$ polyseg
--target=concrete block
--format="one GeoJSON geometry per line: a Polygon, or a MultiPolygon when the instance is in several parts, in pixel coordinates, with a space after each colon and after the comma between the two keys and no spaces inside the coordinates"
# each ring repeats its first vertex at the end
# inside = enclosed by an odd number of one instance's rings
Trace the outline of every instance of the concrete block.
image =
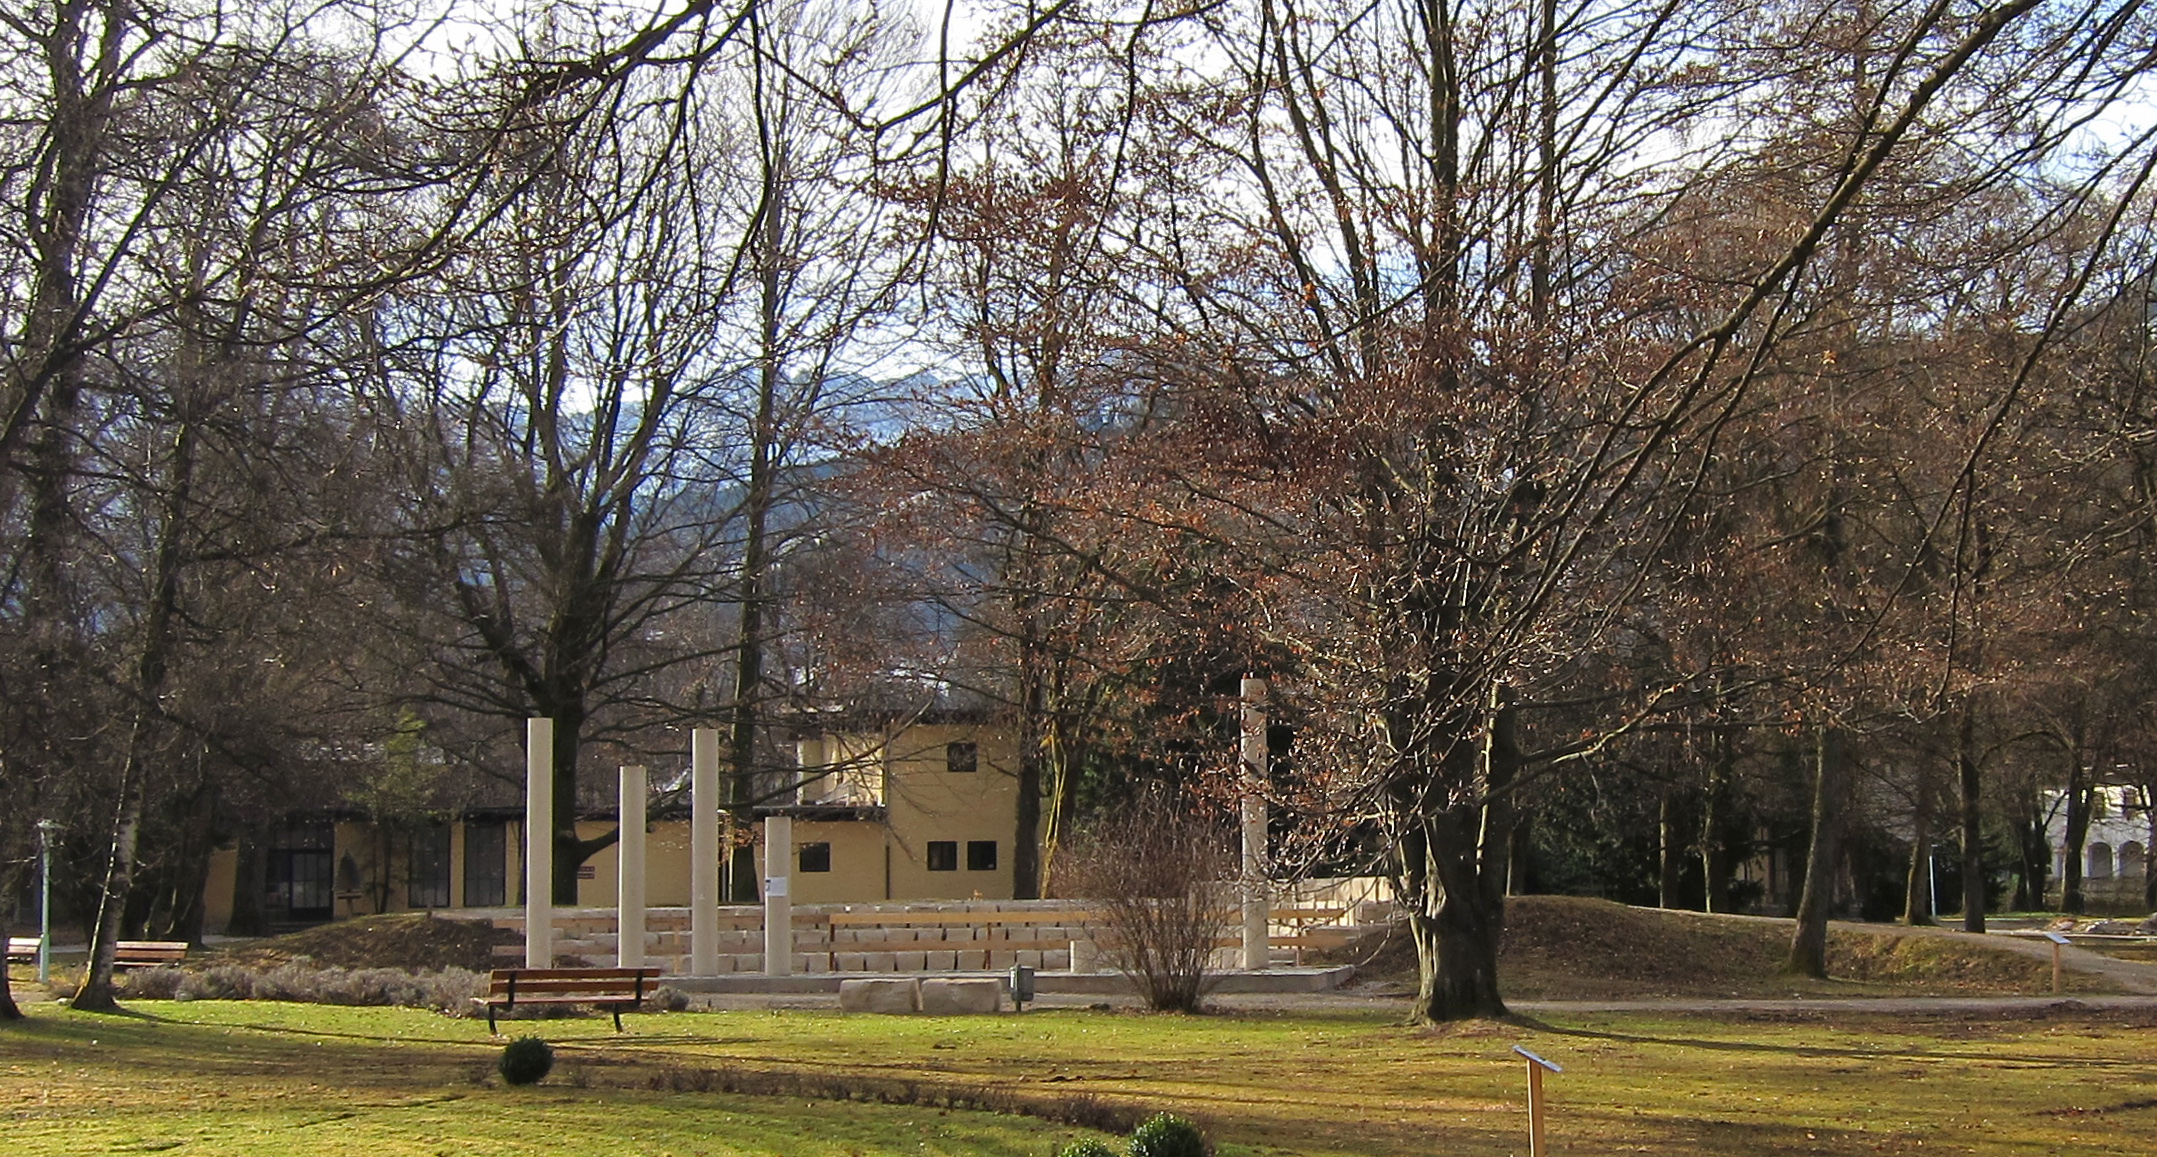
{"type": "Polygon", "coordinates": [[[1043,952],[1043,963],[1041,967],[1045,970],[1069,970],[1071,963],[1071,952],[1067,949],[1056,949],[1043,952]]]}
{"type": "Polygon", "coordinates": [[[933,950],[926,953],[926,969],[930,971],[953,971],[959,968],[958,953],[948,950],[937,951],[933,950]]]}
{"type": "Polygon", "coordinates": [[[839,1003],[842,1011],[893,1014],[910,1014],[922,1010],[921,982],[913,978],[871,978],[842,980],[839,989],[839,1003]]]}
{"type": "Polygon", "coordinates": [[[896,971],[917,972],[927,970],[926,952],[917,951],[894,953],[895,961],[893,966],[896,971]]]}
{"type": "Polygon", "coordinates": [[[920,981],[921,1011],[933,1015],[957,1015],[992,1014],[1003,1011],[1004,982],[998,978],[931,978],[920,981]]]}
{"type": "Polygon", "coordinates": [[[867,957],[866,953],[842,951],[836,954],[836,967],[839,972],[859,972],[868,970],[867,957]]]}
{"type": "Polygon", "coordinates": [[[822,974],[831,971],[831,956],[824,953],[812,953],[810,954],[800,954],[795,957],[794,971],[798,974],[822,974]]]}
{"type": "Polygon", "coordinates": [[[863,971],[885,972],[896,971],[897,966],[894,953],[888,952],[872,952],[864,954],[863,971]]]}
{"type": "Polygon", "coordinates": [[[1038,970],[1044,967],[1044,954],[1040,950],[1022,949],[1015,953],[1015,963],[1038,970]]]}

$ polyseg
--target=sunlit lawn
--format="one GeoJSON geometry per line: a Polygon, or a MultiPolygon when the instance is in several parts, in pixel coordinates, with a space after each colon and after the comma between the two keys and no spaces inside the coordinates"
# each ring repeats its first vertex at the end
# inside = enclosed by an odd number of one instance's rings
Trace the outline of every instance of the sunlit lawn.
{"type": "Polygon", "coordinates": [[[2056,1013],[2037,1019],[1848,1016],[1800,1021],[1591,1014],[1427,1032],[1393,1024],[1389,1014],[1173,1017],[1058,1009],[967,1019],[885,1018],[802,1011],[635,1015],[619,1037],[604,1017],[509,1024],[557,1044],[557,1072],[538,1088],[505,1089],[491,1069],[500,1046],[481,1023],[412,1011],[267,1004],[141,1002],[132,1016],[104,1018],[35,1005],[29,1023],[0,1028],[0,1098],[9,1108],[6,1145],[12,1153],[355,1154],[1048,1154],[1083,1131],[1032,1117],[837,1100],[816,1093],[835,1077],[864,1091],[992,1089],[1057,1110],[1093,1098],[1140,1112],[1164,1107],[1201,1119],[1226,1154],[1501,1154],[1526,1152],[1522,1062],[1508,1048],[1517,1042],[1566,1067],[1549,1081],[1552,1150],[1573,1153],[2150,1153],[2157,1128],[2157,1016],[2056,1013]],[[717,1087],[710,1074],[778,1072],[811,1095],[747,1096],[680,1090],[717,1087]]]}

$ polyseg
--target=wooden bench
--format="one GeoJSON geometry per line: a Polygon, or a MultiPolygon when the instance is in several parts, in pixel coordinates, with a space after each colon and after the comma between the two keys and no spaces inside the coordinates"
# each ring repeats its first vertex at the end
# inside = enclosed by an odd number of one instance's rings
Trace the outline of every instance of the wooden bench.
{"type": "Polygon", "coordinates": [[[490,1033],[495,1031],[497,1010],[537,1004],[590,1004],[612,1012],[616,1032],[622,1031],[621,1012],[638,1010],[662,970],[656,967],[627,968],[495,969],[490,974],[487,996],[473,998],[474,1002],[486,1006],[490,1033]]]}
{"type": "MultiPolygon", "coordinates": [[[[189,949],[188,943],[183,941],[120,941],[116,943],[115,962],[116,967],[151,967],[163,965],[177,965],[184,960],[189,949]]],[[[39,939],[35,937],[10,937],[7,946],[7,958],[9,962],[34,962],[38,956],[39,939]]]]}
{"type": "Polygon", "coordinates": [[[116,967],[139,967],[176,966],[186,958],[189,946],[185,941],[123,941],[116,942],[115,963],[116,967]]]}

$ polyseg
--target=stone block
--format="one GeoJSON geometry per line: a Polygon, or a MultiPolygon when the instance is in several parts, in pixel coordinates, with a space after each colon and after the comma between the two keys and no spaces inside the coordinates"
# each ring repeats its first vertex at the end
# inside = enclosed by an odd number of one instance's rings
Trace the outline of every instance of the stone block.
{"type": "Polygon", "coordinates": [[[925,971],[927,967],[926,952],[916,951],[893,953],[896,959],[893,966],[896,971],[914,972],[925,971]]]}
{"type": "Polygon", "coordinates": [[[920,981],[921,1012],[932,1015],[965,1015],[998,1013],[1003,1010],[1004,981],[992,978],[931,978],[920,981]]]}
{"type": "Polygon", "coordinates": [[[921,982],[913,978],[870,978],[842,980],[839,990],[839,1002],[841,1011],[892,1014],[910,1014],[922,1010],[921,982]]]}
{"type": "Polygon", "coordinates": [[[864,954],[863,971],[884,972],[896,971],[898,967],[895,958],[895,954],[890,952],[872,952],[864,954]]]}
{"type": "Polygon", "coordinates": [[[958,953],[948,950],[937,951],[933,950],[926,953],[926,969],[930,971],[953,971],[959,969],[958,953]]]}

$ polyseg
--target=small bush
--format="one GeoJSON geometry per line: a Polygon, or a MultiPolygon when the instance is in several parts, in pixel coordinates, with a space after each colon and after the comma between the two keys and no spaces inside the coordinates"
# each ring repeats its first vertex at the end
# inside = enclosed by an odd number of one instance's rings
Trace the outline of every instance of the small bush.
{"type": "Polygon", "coordinates": [[[132,970],[125,974],[123,996],[130,999],[171,1000],[180,997],[187,974],[180,969],[168,965],[132,970]]]}
{"type": "Polygon", "coordinates": [[[1208,1148],[1202,1133],[1191,1121],[1168,1113],[1159,1113],[1140,1124],[1131,1134],[1127,1148],[1128,1157],[1207,1157],[1208,1148]]]}
{"type": "Polygon", "coordinates": [[[498,1068],[505,1081],[512,1085],[526,1085],[535,1083],[544,1078],[553,1067],[553,1051],[545,1041],[536,1037],[522,1037],[514,1040],[504,1047],[498,1068]]]}
{"type": "Polygon", "coordinates": [[[385,968],[360,969],[320,968],[296,961],[261,970],[233,964],[213,965],[200,971],[179,974],[175,990],[166,994],[178,999],[273,1000],[344,1005],[390,1005],[430,1009],[456,1015],[474,1015],[470,998],[484,991],[484,976],[457,968],[417,973],[385,968]]]}
{"type": "Polygon", "coordinates": [[[668,985],[661,985],[654,989],[645,1002],[648,1011],[685,1012],[691,1005],[691,999],[687,992],[668,985]]]}
{"type": "Polygon", "coordinates": [[[1111,1146],[1096,1138],[1085,1138],[1071,1143],[1060,1151],[1058,1157],[1119,1157],[1111,1146]]]}

